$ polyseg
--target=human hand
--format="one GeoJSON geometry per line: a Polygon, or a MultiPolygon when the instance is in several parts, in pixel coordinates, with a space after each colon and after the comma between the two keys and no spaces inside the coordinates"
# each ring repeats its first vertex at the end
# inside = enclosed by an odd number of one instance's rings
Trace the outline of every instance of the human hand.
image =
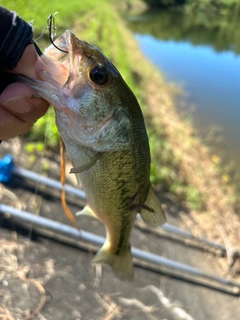
{"type": "MultiPolygon", "coordinates": [[[[45,114],[49,106],[48,102],[39,97],[34,90],[23,84],[19,83],[13,83],[8,86],[5,89],[0,95],[0,140],[8,139],[28,132],[31,128],[36,120],[45,114]]],[[[15,69],[10,71],[6,70],[7,72],[15,74],[21,74],[36,79],[41,79],[38,73],[42,70],[47,70],[46,66],[38,55],[33,44],[29,44],[26,48],[15,69]]]]}

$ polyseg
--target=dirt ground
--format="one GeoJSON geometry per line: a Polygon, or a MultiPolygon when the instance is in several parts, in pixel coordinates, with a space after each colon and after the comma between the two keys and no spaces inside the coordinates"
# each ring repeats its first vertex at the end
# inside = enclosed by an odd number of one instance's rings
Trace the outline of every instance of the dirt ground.
{"type": "MultiPolygon", "coordinates": [[[[135,277],[133,282],[123,282],[116,278],[108,267],[99,265],[95,266],[91,264],[94,249],[87,245],[79,249],[74,243],[70,245],[35,232],[32,228],[12,219],[7,215],[0,214],[0,319],[8,320],[45,319],[101,320],[120,319],[200,320],[213,319],[222,320],[239,319],[240,309],[239,297],[228,294],[170,276],[163,272],[154,272],[150,269],[135,264],[135,277]]],[[[211,274],[222,276],[227,276],[227,257],[217,257],[215,253],[207,252],[187,245],[182,242],[169,239],[135,227],[132,233],[131,243],[135,247],[158,254],[177,261],[191,265],[211,274]]],[[[65,216],[60,203],[60,192],[19,177],[14,176],[9,184],[0,185],[0,202],[70,225],[72,225],[65,216]]],[[[27,155],[23,152],[21,143],[17,140],[9,144],[5,142],[1,146],[0,157],[8,153],[13,154],[17,165],[57,179],[59,175],[59,161],[58,156],[51,154],[46,154],[44,158],[49,165],[47,172],[40,169],[39,156],[32,163],[27,155]]],[[[185,228],[189,225],[187,215],[167,194],[163,199],[169,222],[185,228]]],[[[99,221],[86,217],[82,217],[78,221],[82,229],[105,237],[104,227],[99,221]]],[[[80,200],[70,196],[67,201],[73,213],[83,206],[80,200]]]]}

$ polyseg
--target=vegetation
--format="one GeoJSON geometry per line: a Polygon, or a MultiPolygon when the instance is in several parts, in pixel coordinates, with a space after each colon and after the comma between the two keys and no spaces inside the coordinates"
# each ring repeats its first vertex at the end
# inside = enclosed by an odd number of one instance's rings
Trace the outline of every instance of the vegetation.
{"type": "Polygon", "coordinates": [[[219,14],[227,14],[231,13],[238,14],[239,16],[240,10],[240,1],[238,0],[200,0],[202,1],[196,0],[142,0],[151,8],[156,8],[167,7],[179,5],[183,5],[185,6],[187,10],[196,11],[200,11],[211,12],[219,14]]]}
{"type": "Polygon", "coordinates": [[[185,4],[187,0],[144,0],[144,2],[146,2],[149,7],[154,8],[159,8],[173,6],[177,5],[181,4],[179,5],[185,4]]]}
{"type": "Polygon", "coordinates": [[[171,40],[184,42],[185,41],[192,43],[194,45],[203,45],[213,47],[215,51],[219,52],[226,51],[232,51],[237,54],[240,54],[240,21],[237,16],[229,15],[223,16],[210,13],[203,13],[199,11],[191,12],[178,8],[174,8],[170,10],[147,10],[140,14],[138,20],[129,20],[128,25],[131,30],[136,33],[146,33],[162,40],[171,40]]]}
{"type": "Polygon", "coordinates": [[[196,0],[186,0],[186,8],[187,10],[196,11],[202,11],[216,13],[214,14],[228,15],[232,13],[235,16],[240,14],[240,1],[238,0],[204,0],[200,1],[196,0]]]}

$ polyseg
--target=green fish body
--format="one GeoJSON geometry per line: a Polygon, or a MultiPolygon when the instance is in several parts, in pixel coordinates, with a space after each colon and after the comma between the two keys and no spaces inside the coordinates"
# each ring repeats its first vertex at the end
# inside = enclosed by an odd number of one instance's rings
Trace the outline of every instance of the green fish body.
{"type": "Polygon", "coordinates": [[[55,108],[57,126],[73,165],[71,172],[76,174],[78,182],[82,184],[86,194],[87,204],[85,208],[76,214],[85,214],[95,216],[105,224],[106,230],[106,242],[93,259],[94,263],[105,263],[110,265],[117,276],[121,279],[132,279],[133,271],[130,243],[130,235],[137,213],[141,213],[142,220],[153,225],[165,223],[165,216],[158,199],[155,195],[149,179],[150,171],[150,154],[147,134],[141,109],[134,95],[112,63],[106,58],[98,48],[76,38],[72,31],[67,31],[54,42],[57,46],[68,53],[61,52],[51,45],[45,52],[45,62],[49,67],[50,73],[44,72],[40,75],[44,81],[21,78],[21,81],[32,87],[42,97],[50,102],[55,108]]]}

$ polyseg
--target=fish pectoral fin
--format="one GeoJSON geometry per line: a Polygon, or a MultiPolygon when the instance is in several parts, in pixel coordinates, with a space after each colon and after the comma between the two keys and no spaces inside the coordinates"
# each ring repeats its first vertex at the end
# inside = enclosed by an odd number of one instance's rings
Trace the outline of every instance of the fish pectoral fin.
{"type": "Polygon", "coordinates": [[[95,218],[97,218],[93,210],[87,205],[82,209],[82,210],[77,212],[76,215],[86,215],[91,216],[95,218]]]}
{"type": "Polygon", "coordinates": [[[143,205],[142,206],[140,213],[141,217],[146,224],[155,225],[161,225],[165,223],[166,219],[165,214],[162,208],[160,201],[155,194],[153,189],[151,185],[150,186],[148,194],[148,195],[143,205]]]}
{"type": "Polygon", "coordinates": [[[107,264],[111,266],[114,273],[120,280],[126,280],[130,281],[133,280],[133,268],[131,251],[130,246],[130,245],[119,249],[118,252],[114,253],[109,252],[106,248],[102,247],[93,259],[91,263],[102,263],[107,264]]]}
{"type": "Polygon", "coordinates": [[[96,161],[100,159],[103,154],[104,153],[97,152],[99,153],[95,153],[97,154],[91,158],[90,161],[85,164],[78,167],[72,168],[71,167],[70,173],[81,173],[90,169],[96,162],[96,161]]]}

